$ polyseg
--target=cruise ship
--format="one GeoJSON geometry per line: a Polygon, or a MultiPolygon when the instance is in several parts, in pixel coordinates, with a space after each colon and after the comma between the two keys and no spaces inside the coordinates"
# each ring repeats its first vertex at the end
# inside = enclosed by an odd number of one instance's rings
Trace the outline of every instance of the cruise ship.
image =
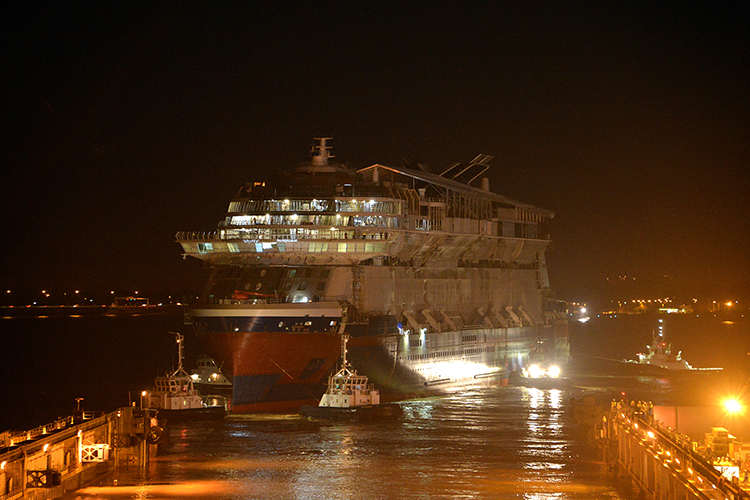
{"type": "Polygon", "coordinates": [[[455,163],[438,174],[414,160],[398,167],[375,164],[358,170],[334,161],[328,138],[315,138],[309,162],[243,186],[230,202],[226,216],[212,232],[180,232],[175,236],[185,255],[205,261],[211,275],[200,300],[191,305],[192,321],[207,350],[233,380],[233,412],[294,412],[304,405],[317,404],[340,357],[341,335],[349,335],[348,355],[352,367],[369,378],[380,391],[384,401],[431,395],[483,386],[504,385],[525,366],[536,362],[566,363],[569,357],[567,319],[564,303],[555,300],[550,290],[545,255],[550,240],[544,229],[553,212],[491,193],[486,176],[491,156],[481,154],[468,163],[455,163]]]}

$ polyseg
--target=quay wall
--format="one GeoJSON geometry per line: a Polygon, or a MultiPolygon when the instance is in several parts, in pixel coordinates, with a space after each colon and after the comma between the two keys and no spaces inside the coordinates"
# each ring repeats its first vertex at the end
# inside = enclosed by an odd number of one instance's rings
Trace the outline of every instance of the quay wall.
{"type": "Polygon", "coordinates": [[[145,467],[151,454],[155,451],[148,438],[153,422],[144,411],[131,407],[125,407],[111,413],[98,415],[83,412],[28,431],[19,432],[9,431],[0,434],[0,500],[28,499],[33,500],[51,500],[103,478],[117,469],[145,467]]]}
{"type": "Polygon", "coordinates": [[[719,470],[714,462],[698,451],[698,446],[686,435],[680,433],[655,418],[654,406],[647,403],[639,403],[636,407],[622,403],[612,403],[610,410],[604,413],[601,423],[595,426],[595,435],[610,469],[617,475],[629,477],[641,491],[644,498],[656,500],[750,500],[750,483],[735,476],[729,478],[719,470]]]}

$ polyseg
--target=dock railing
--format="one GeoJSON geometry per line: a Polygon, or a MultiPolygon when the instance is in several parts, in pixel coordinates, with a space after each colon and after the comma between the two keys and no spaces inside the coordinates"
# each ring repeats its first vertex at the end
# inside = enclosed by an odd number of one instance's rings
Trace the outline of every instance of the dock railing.
{"type": "Polygon", "coordinates": [[[653,405],[646,402],[633,403],[629,405],[624,402],[613,402],[601,429],[603,446],[608,449],[605,456],[616,461],[616,466],[625,469],[631,476],[636,484],[653,498],[682,498],[750,500],[750,492],[737,481],[730,481],[718,471],[710,460],[695,450],[689,437],[659,422],[653,415],[653,405]],[[682,490],[687,496],[674,496],[675,490],[682,490]]]}
{"type": "Polygon", "coordinates": [[[107,414],[100,412],[81,412],[26,431],[5,431],[0,434],[0,500],[27,498],[38,500],[50,500],[60,497],[66,492],[75,490],[120,468],[141,467],[147,464],[152,444],[147,438],[151,428],[151,420],[147,413],[134,407],[126,407],[107,414]]]}

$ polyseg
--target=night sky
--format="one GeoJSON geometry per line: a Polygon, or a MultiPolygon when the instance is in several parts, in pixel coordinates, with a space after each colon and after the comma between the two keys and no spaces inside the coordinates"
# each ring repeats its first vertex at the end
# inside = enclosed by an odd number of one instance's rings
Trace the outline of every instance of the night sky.
{"type": "Polygon", "coordinates": [[[200,287],[200,262],[183,261],[174,233],[184,230],[214,230],[238,187],[307,160],[313,136],[331,135],[335,158],[357,168],[374,164],[401,165],[401,156],[414,156],[437,171],[481,153],[492,155],[491,188],[498,193],[554,211],[548,260],[552,285],[562,297],[577,301],[592,284],[621,274],[650,280],[667,274],[680,281],[730,287],[749,283],[750,257],[750,2],[601,2],[203,2],[6,2],[2,8],[2,84],[3,244],[0,283],[6,287],[148,290],[200,287]]]}

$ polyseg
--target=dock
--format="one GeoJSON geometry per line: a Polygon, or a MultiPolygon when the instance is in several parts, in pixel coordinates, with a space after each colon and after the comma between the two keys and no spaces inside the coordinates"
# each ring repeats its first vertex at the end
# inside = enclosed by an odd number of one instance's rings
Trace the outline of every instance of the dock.
{"type": "MultiPolygon", "coordinates": [[[[629,476],[645,498],[661,500],[695,499],[708,500],[750,500],[750,483],[748,479],[750,468],[750,445],[735,438],[723,427],[714,427],[705,436],[703,445],[664,423],[673,414],[675,421],[679,413],[675,407],[656,408],[648,402],[612,402],[611,407],[602,413],[601,421],[594,428],[597,443],[610,470],[619,476],[629,476]]],[[[682,419],[688,420],[686,410],[682,419]]]]}
{"type": "Polygon", "coordinates": [[[63,418],[28,431],[7,431],[0,434],[0,500],[30,499],[37,500],[51,500],[110,476],[116,477],[118,473],[144,470],[163,435],[162,429],[155,420],[150,418],[146,411],[133,407],[125,407],[110,413],[77,412],[74,416],[63,418]]]}

